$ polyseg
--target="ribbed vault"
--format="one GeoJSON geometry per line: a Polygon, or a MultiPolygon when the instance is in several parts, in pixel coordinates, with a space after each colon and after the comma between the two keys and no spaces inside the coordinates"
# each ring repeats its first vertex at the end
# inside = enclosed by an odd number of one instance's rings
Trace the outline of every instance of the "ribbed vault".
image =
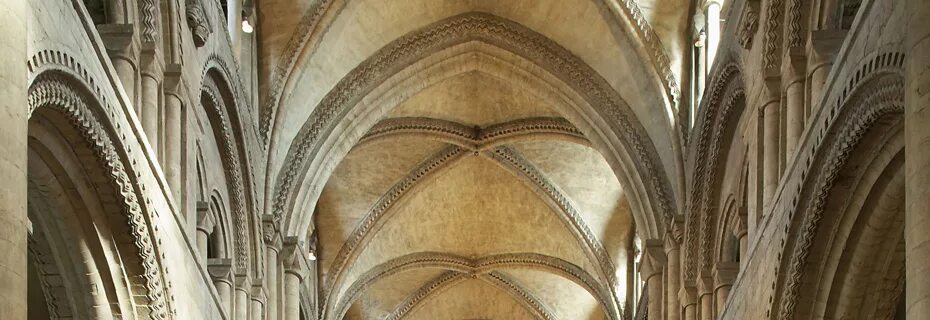
{"type": "Polygon", "coordinates": [[[631,284],[626,283],[632,264],[634,231],[646,239],[660,236],[676,202],[669,171],[674,171],[678,155],[674,116],[669,119],[668,81],[631,81],[630,74],[657,75],[631,43],[640,35],[623,31],[623,26],[604,13],[621,11],[613,4],[585,1],[576,6],[544,2],[522,4],[551,12],[535,17],[513,5],[472,1],[436,4],[433,12],[422,12],[416,0],[385,8],[369,0],[335,1],[333,11],[321,10],[326,29],[308,39],[282,88],[271,88],[273,119],[268,129],[270,152],[266,208],[286,233],[301,239],[315,233],[321,319],[424,319],[447,318],[484,319],[622,319],[631,284]],[[559,30],[539,19],[543,16],[595,23],[559,30]],[[606,39],[598,43],[580,43],[571,34],[586,30],[606,39]],[[409,6],[408,18],[385,16],[409,6]],[[353,15],[368,17],[348,26],[343,19],[353,15]]]}

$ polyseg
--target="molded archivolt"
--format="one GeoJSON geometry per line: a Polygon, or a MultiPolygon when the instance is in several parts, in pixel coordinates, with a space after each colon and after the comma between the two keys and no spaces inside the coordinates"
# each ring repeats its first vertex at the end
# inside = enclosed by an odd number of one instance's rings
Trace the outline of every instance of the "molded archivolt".
{"type": "Polygon", "coordinates": [[[736,64],[727,64],[718,75],[704,100],[694,135],[689,156],[694,163],[688,205],[688,215],[685,223],[683,271],[686,280],[695,280],[699,271],[709,272],[713,261],[711,250],[712,250],[713,224],[718,213],[711,209],[717,199],[722,178],[720,164],[727,153],[719,151],[729,149],[729,144],[732,140],[733,128],[742,117],[745,101],[742,75],[736,64]]]}
{"type": "MultiPolygon", "coordinates": [[[[886,68],[878,68],[873,72],[860,72],[855,78],[850,80],[850,87],[834,108],[839,110],[828,129],[824,131],[818,140],[820,147],[817,152],[822,160],[812,164],[810,170],[812,175],[803,180],[802,188],[799,192],[800,197],[798,206],[789,212],[792,217],[791,234],[792,240],[785,248],[785,258],[781,263],[787,273],[782,275],[775,293],[778,299],[773,301],[772,308],[779,308],[778,317],[782,319],[790,319],[794,317],[802,292],[803,278],[809,276],[804,270],[808,263],[815,237],[822,232],[821,223],[825,215],[832,214],[826,210],[841,176],[845,173],[850,162],[857,158],[855,151],[872,135],[893,130],[894,122],[899,122],[903,115],[904,82],[899,68],[896,72],[894,61],[904,61],[896,58],[888,60],[889,64],[886,68]]],[[[880,56],[876,59],[886,59],[880,56]]],[[[874,68],[869,63],[868,68],[874,68]]]]}
{"type": "Polygon", "coordinates": [[[651,141],[629,108],[611,87],[592,70],[575,57],[556,44],[514,23],[484,14],[466,14],[439,22],[392,42],[346,76],[320,103],[293,143],[284,162],[285,166],[279,173],[271,202],[271,211],[277,219],[283,219],[287,229],[298,233],[302,229],[294,220],[301,217],[288,216],[303,199],[315,199],[318,191],[298,189],[298,186],[323,185],[305,181],[308,175],[318,180],[329,174],[318,172],[309,165],[321,161],[317,157],[333,157],[327,153],[335,127],[345,127],[346,115],[370,112],[365,110],[356,110],[363,100],[389,78],[410,65],[429,58],[432,54],[463,43],[475,41],[506,49],[540,66],[567,85],[593,109],[579,112],[592,112],[597,115],[588,119],[607,126],[594,129],[599,134],[615,135],[611,138],[600,136],[596,138],[612,141],[597,144],[604,147],[609,160],[622,181],[626,181],[636,196],[632,199],[643,210],[634,210],[642,232],[647,235],[658,235],[664,226],[655,222],[663,219],[650,215],[667,216],[673,211],[670,188],[658,155],[651,141]]]}
{"type": "Polygon", "coordinates": [[[234,119],[230,117],[229,110],[233,110],[236,106],[230,106],[233,100],[227,86],[217,83],[215,71],[207,73],[201,94],[201,102],[210,120],[210,126],[216,139],[220,144],[221,159],[223,172],[231,185],[229,189],[233,193],[229,196],[233,214],[235,233],[235,265],[238,273],[245,273],[249,267],[251,247],[250,243],[252,226],[256,225],[256,221],[250,219],[252,210],[251,204],[253,200],[246,181],[254,181],[248,178],[242,173],[247,170],[240,157],[245,155],[241,145],[241,139],[237,139],[233,134],[233,125],[234,119]]]}
{"type": "Polygon", "coordinates": [[[510,287],[509,291],[522,297],[518,300],[533,305],[534,313],[552,314],[541,302],[513,280],[497,271],[508,269],[526,269],[537,270],[558,275],[572,281],[586,290],[599,301],[607,314],[616,315],[618,311],[612,308],[608,290],[599,284],[596,279],[576,265],[561,259],[544,255],[529,253],[515,253],[494,255],[473,259],[445,253],[421,252],[398,257],[377,266],[368,271],[353,283],[343,296],[335,309],[323,308],[331,313],[322,315],[324,319],[340,319],[351,304],[368,288],[378,281],[402,272],[426,268],[436,268],[450,271],[445,273],[416,292],[398,307],[395,313],[410,313],[412,308],[434,291],[461,280],[458,276],[463,275],[469,277],[482,277],[489,281],[510,287]]]}
{"type": "MultiPolygon", "coordinates": [[[[281,104],[283,92],[295,85],[294,72],[300,64],[305,62],[311,54],[350,0],[322,0],[307,10],[299,22],[292,36],[284,49],[281,59],[270,72],[270,86],[262,104],[264,107],[261,114],[259,128],[261,136],[265,143],[269,141],[275,116],[281,104]]],[[[636,51],[643,56],[641,60],[651,62],[651,69],[665,90],[666,97],[672,105],[676,105],[681,92],[665,49],[660,39],[635,1],[629,0],[619,1],[592,0],[595,5],[610,22],[607,23],[619,25],[621,30],[632,35],[628,40],[640,44],[633,47],[644,48],[636,51]]]]}
{"type": "Polygon", "coordinates": [[[157,216],[144,196],[131,167],[123,156],[130,151],[112,137],[127,138],[114,132],[121,128],[112,126],[107,116],[113,116],[114,108],[94,95],[99,92],[93,81],[85,82],[80,78],[90,79],[82,68],[64,55],[50,52],[44,52],[30,61],[30,70],[49,70],[34,76],[28,94],[30,114],[41,113],[45,116],[64,120],[55,125],[70,126],[81,135],[93,155],[93,161],[102,165],[106,172],[104,180],[115,192],[114,196],[120,200],[119,207],[128,224],[133,248],[124,248],[126,255],[138,260],[138,265],[126,264],[128,276],[137,280],[126,279],[132,286],[137,316],[158,319],[171,318],[174,313],[171,304],[170,287],[160,260],[157,247],[158,235],[151,226],[157,216]],[[71,77],[73,71],[79,77],[71,77]]]}

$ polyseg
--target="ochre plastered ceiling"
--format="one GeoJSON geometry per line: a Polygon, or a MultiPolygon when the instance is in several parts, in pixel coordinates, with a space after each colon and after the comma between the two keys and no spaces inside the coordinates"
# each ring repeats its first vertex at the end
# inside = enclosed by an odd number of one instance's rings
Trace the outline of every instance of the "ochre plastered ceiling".
{"type": "MultiPolygon", "coordinates": [[[[263,74],[272,83],[261,91],[271,155],[266,185],[268,210],[281,217],[289,234],[317,234],[322,311],[326,319],[615,319],[625,301],[634,219],[646,233],[654,233],[673,193],[664,172],[675,169],[677,137],[669,113],[675,102],[662,70],[680,68],[680,57],[669,57],[671,65],[659,65],[644,47],[645,40],[620,15],[627,4],[596,0],[556,1],[389,1],[355,0],[326,2],[327,9],[292,1],[263,1],[259,8],[263,23],[262,50],[266,51],[263,74]],[[569,80],[579,71],[561,74],[541,61],[567,61],[560,56],[533,57],[534,48],[522,53],[481,34],[422,53],[410,48],[416,60],[377,70],[386,47],[406,50],[403,39],[443,20],[471,15],[517,26],[513,34],[552,43],[595,84],[584,90],[569,80]],[[615,113],[631,126],[610,134],[612,123],[596,116],[596,112],[615,113]],[[310,30],[311,35],[282,36],[283,30],[310,30]],[[350,106],[346,109],[323,110],[335,101],[350,106]],[[619,111],[603,111],[598,101],[608,101],[619,111]],[[377,77],[375,83],[366,83],[362,77],[377,77]],[[320,16],[308,21],[305,15],[312,12],[320,16]],[[603,90],[595,97],[585,90],[603,90]]],[[[686,2],[632,3],[646,18],[646,27],[669,52],[682,44],[686,2]]]]}

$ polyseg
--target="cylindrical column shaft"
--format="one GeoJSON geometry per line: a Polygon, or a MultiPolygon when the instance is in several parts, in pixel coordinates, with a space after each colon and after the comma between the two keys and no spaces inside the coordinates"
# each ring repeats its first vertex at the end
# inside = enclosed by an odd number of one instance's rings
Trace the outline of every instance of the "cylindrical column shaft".
{"type": "Polygon", "coordinates": [[[196,242],[198,251],[201,255],[201,257],[205,263],[208,258],[208,249],[209,233],[205,230],[199,227],[198,226],[196,234],[196,242]]]}
{"type": "Polygon", "coordinates": [[[136,110],[136,117],[141,116],[141,113],[138,112],[140,107],[136,98],[135,86],[136,72],[135,64],[133,63],[132,59],[125,55],[125,53],[119,53],[110,56],[116,72],[128,98],[136,110]]]}
{"type": "Polygon", "coordinates": [[[715,296],[716,304],[716,308],[717,312],[723,312],[724,308],[729,295],[730,290],[732,286],[730,285],[722,285],[716,289],[715,296]]]}
{"type": "Polygon", "coordinates": [[[265,320],[263,310],[264,312],[264,303],[260,300],[253,297],[251,301],[250,314],[250,320],[265,320]]]}
{"type": "Polygon", "coordinates": [[[273,246],[266,246],[266,260],[265,264],[266,268],[265,274],[267,303],[266,304],[266,314],[268,320],[278,320],[278,289],[279,287],[277,274],[278,276],[280,262],[278,258],[278,249],[273,246]]]}
{"type": "Polygon", "coordinates": [[[779,160],[780,156],[779,151],[779,100],[772,100],[762,106],[763,122],[763,137],[762,141],[763,145],[763,214],[768,214],[771,209],[772,201],[778,184],[779,176],[779,160]]]}
{"type": "Polygon", "coordinates": [[[690,305],[686,305],[683,309],[683,316],[684,320],[697,320],[696,313],[696,304],[688,304],[690,305]]]}
{"type": "Polygon", "coordinates": [[[714,320],[715,316],[714,311],[714,303],[715,303],[713,294],[708,292],[709,293],[702,294],[699,299],[701,306],[701,320],[714,320]]]}
{"type": "Polygon", "coordinates": [[[667,256],[666,272],[668,281],[667,286],[666,307],[667,313],[666,320],[681,320],[681,308],[678,295],[680,290],[680,282],[681,278],[680,271],[680,249],[676,246],[673,247],[667,246],[666,254],[667,256]]]}
{"type": "Polygon", "coordinates": [[[158,131],[159,115],[159,81],[152,73],[144,73],[141,78],[142,94],[142,106],[141,110],[142,114],[141,118],[144,132],[153,151],[157,154],[159,150],[158,145],[159,129],[158,131]]]}
{"type": "Polygon", "coordinates": [[[235,291],[234,316],[234,320],[245,320],[249,319],[249,308],[250,304],[249,293],[250,287],[239,287],[238,285],[235,291]]]}
{"type": "Polygon", "coordinates": [[[222,307],[227,314],[231,314],[232,308],[232,283],[227,279],[220,279],[218,280],[214,280],[214,285],[216,289],[220,299],[222,307]]]}
{"type": "Polygon", "coordinates": [[[294,272],[289,271],[284,274],[285,293],[284,306],[284,320],[300,320],[300,289],[301,277],[294,272]]]}
{"type": "Polygon", "coordinates": [[[832,63],[820,63],[812,67],[810,74],[810,99],[811,97],[809,115],[810,117],[819,110],[821,100],[823,97],[826,87],[826,81],[832,66],[832,63]]]}
{"type": "Polygon", "coordinates": [[[930,207],[926,204],[930,196],[930,134],[930,77],[930,14],[930,2],[923,0],[906,0],[904,13],[907,17],[907,26],[905,34],[905,139],[906,203],[905,224],[906,288],[905,301],[907,319],[925,319],[930,317],[930,280],[927,276],[930,272],[930,231],[930,207]]]}
{"type": "Polygon", "coordinates": [[[658,272],[648,276],[646,282],[647,306],[648,314],[650,318],[661,318],[663,307],[662,272],[658,272]]]}
{"type": "Polygon", "coordinates": [[[721,6],[719,2],[711,0],[707,2],[705,11],[706,21],[706,67],[709,71],[712,68],[721,37],[720,30],[720,16],[721,6]]]}
{"type": "Polygon", "coordinates": [[[793,158],[799,144],[804,127],[805,122],[804,107],[804,81],[798,80],[789,84],[786,89],[786,136],[786,163],[793,158]]]}
{"type": "Polygon", "coordinates": [[[176,201],[180,203],[181,199],[182,179],[182,165],[181,161],[182,149],[182,100],[177,94],[173,93],[166,94],[165,105],[165,157],[164,168],[168,184],[176,201]]]}
{"type": "Polygon", "coordinates": [[[242,7],[241,0],[230,0],[226,3],[228,4],[227,19],[227,26],[231,43],[233,57],[238,60],[240,54],[241,44],[241,39],[242,7]]]}
{"type": "Polygon", "coordinates": [[[27,315],[27,230],[26,226],[27,166],[27,74],[26,65],[28,0],[0,1],[0,12],[4,17],[0,22],[0,29],[5,33],[0,50],[0,87],[0,130],[0,179],[5,187],[0,189],[0,253],[0,288],[0,310],[3,310],[3,316],[12,319],[25,319],[27,315]]]}

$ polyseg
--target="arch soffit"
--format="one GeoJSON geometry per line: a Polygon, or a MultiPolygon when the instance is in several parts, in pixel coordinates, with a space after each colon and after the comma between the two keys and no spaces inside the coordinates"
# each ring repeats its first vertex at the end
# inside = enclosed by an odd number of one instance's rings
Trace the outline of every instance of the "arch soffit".
{"type": "MultiPolygon", "coordinates": [[[[633,162],[636,170],[628,170],[639,174],[643,188],[652,191],[644,194],[654,195],[655,199],[645,199],[646,204],[654,202],[655,211],[668,214],[672,211],[668,183],[656,151],[641,125],[637,121],[623,101],[612,88],[575,57],[557,45],[513,23],[485,14],[466,14],[442,21],[396,40],[347,75],[320,103],[291,146],[286,158],[286,167],[279,172],[270,210],[280,220],[294,200],[292,195],[297,185],[307,173],[308,162],[317,160],[321,145],[333,134],[334,126],[345,125],[338,122],[360,101],[364,101],[373,90],[400,69],[430,56],[440,50],[469,41],[477,41],[510,48],[510,51],[543,66],[548,66],[554,76],[567,77],[565,83],[576,84],[572,88],[599,111],[601,116],[616,124],[602,126],[599,133],[604,134],[611,132],[617,136],[616,143],[604,145],[624,146],[633,160],[620,161],[614,158],[612,164],[633,162]]],[[[586,120],[596,119],[589,114],[586,120]]],[[[657,224],[652,228],[663,227],[657,224]]],[[[653,229],[650,234],[659,232],[653,229]]]]}
{"type": "MultiPolygon", "coordinates": [[[[262,105],[269,107],[261,111],[259,122],[259,134],[267,145],[270,138],[274,119],[282,101],[281,96],[289,87],[293,86],[295,70],[309,57],[331,25],[337,18],[350,0],[323,0],[317,5],[309,8],[302,17],[284,50],[283,58],[270,73],[271,83],[267,97],[262,105]]],[[[643,57],[643,61],[650,61],[657,80],[665,91],[666,99],[673,105],[677,104],[681,91],[674,74],[671,70],[672,66],[660,39],[635,1],[620,1],[612,4],[605,0],[590,0],[604,2],[595,4],[605,15],[613,18],[615,24],[621,25],[621,29],[636,36],[629,37],[629,41],[640,42],[633,47],[644,48],[636,51],[643,57]]]]}
{"type": "Polygon", "coordinates": [[[767,311],[777,308],[780,317],[789,317],[794,314],[797,306],[801,281],[812,243],[823,215],[830,191],[836,183],[839,173],[852,156],[852,152],[876,123],[889,117],[899,117],[903,111],[904,88],[903,77],[903,53],[879,51],[861,63],[856,73],[851,73],[846,79],[846,86],[840,91],[835,91],[828,97],[830,102],[819,115],[828,117],[823,121],[815,121],[806,138],[816,147],[798,152],[798,160],[806,160],[805,168],[791,173],[798,175],[797,184],[785,187],[783,193],[792,192],[782,196],[791,198],[780,201],[791,205],[787,206],[787,214],[792,217],[791,222],[796,228],[792,233],[796,239],[793,246],[784,247],[782,266],[787,268],[784,276],[771,286],[778,291],[771,292],[772,301],[767,311]],[[814,161],[815,156],[824,160],[814,161]]]}
{"type": "Polygon", "coordinates": [[[123,109],[111,105],[93,77],[78,61],[65,53],[49,50],[38,52],[27,61],[29,87],[28,98],[28,113],[30,117],[37,108],[53,108],[71,121],[89,143],[97,158],[103,162],[117,190],[124,190],[120,194],[124,212],[128,217],[131,235],[138,249],[144,274],[146,296],[149,301],[149,315],[154,319],[171,318],[175,313],[170,292],[171,284],[166,275],[166,271],[160,260],[157,245],[160,235],[147,224],[159,216],[151,206],[151,201],[140,191],[143,187],[133,166],[135,162],[126,159],[144,159],[146,155],[140,155],[138,150],[131,148],[129,139],[136,137],[134,133],[122,127],[118,120],[122,115],[123,109]]]}

